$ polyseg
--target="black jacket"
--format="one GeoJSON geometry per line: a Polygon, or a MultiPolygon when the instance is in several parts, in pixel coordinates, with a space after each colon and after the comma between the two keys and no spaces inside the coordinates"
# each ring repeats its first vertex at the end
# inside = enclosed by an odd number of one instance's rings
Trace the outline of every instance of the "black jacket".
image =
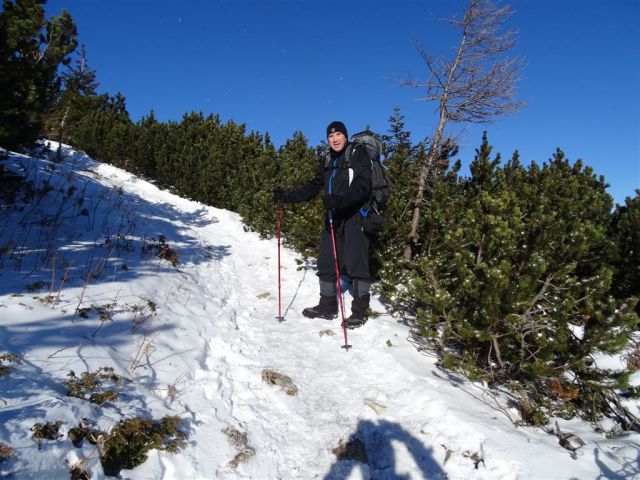
{"type": "Polygon", "coordinates": [[[342,219],[349,218],[358,212],[360,208],[366,205],[369,200],[371,185],[371,161],[365,148],[355,148],[348,146],[341,152],[331,152],[328,158],[324,157],[320,160],[316,174],[308,183],[288,193],[288,201],[294,203],[308,201],[322,191],[325,196],[330,195],[336,195],[336,202],[335,219],[342,219]],[[347,150],[351,150],[348,163],[346,156],[347,150]]]}

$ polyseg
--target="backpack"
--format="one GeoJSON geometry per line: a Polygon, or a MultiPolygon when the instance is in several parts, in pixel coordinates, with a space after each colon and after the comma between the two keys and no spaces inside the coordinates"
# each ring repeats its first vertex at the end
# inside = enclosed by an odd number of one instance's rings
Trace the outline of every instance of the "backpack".
{"type": "Polygon", "coordinates": [[[386,174],[386,170],[381,161],[381,157],[383,146],[381,141],[378,135],[368,130],[353,135],[345,153],[347,168],[351,168],[350,161],[354,151],[359,148],[366,148],[368,155],[371,160],[371,189],[370,198],[368,202],[368,208],[361,208],[360,213],[363,219],[363,229],[367,234],[375,235],[379,233],[382,228],[383,222],[382,212],[388,203],[391,191],[391,184],[386,174]]]}
{"type": "Polygon", "coordinates": [[[391,190],[391,185],[386,174],[386,170],[381,161],[381,157],[383,146],[381,141],[377,134],[367,130],[353,135],[349,146],[346,153],[347,165],[350,161],[350,156],[355,149],[365,147],[371,160],[371,192],[369,206],[379,215],[386,206],[388,202],[391,190]]]}

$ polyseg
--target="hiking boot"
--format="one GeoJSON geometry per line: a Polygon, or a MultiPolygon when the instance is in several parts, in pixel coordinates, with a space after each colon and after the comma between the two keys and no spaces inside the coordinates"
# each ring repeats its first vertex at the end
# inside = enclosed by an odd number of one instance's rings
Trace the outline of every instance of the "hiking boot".
{"type": "Polygon", "coordinates": [[[368,318],[369,306],[370,300],[370,296],[371,295],[367,294],[354,298],[351,307],[352,313],[345,321],[345,326],[350,329],[357,328],[363,325],[367,322],[368,318]]]}
{"type": "Polygon", "coordinates": [[[320,318],[330,320],[336,318],[338,313],[338,306],[336,296],[330,296],[320,295],[320,299],[319,304],[313,307],[304,308],[302,315],[308,318],[320,318]]]}
{"type": "Polygon", "coordinates": [[[352,313],[349,317],[345,319],[345,324],[346,328],[351,329],[359,328],[363,325],[368,321],[368,317],[366,314],[358,313],[352,313]]]}

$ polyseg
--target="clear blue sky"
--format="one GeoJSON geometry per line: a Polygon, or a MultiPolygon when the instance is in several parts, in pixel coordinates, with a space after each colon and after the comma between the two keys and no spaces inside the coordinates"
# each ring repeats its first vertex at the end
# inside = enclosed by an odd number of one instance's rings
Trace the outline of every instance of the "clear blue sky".
{"type": "MultiPolygon", "coordinates": [[[[179,120],[184,112],[219,113],[224,121],[231,119],[261,133],[267,132],[278,146],[300,129],[314,146],[324,138],[325,126],[334,119],[342,119],[353,134],[367,125],[384,134],[394,107],[400,106],[415,141],[434,132],[434,106],[418,100],[424,92],[400,86],[395,78],[426,79],[426,69],[414,45],[416,40],[435,53],[446,53],[456,40],[447,24],[434,20],[462,10],[464,0],[372,0],[366,1],[268,0],[48,0],[47,15],[58,15],[63,8],[69,11],[78,25],[80,41],[86,45],[90,66],[97,71],[101,92],[123,93],[134,121],[154,110],[159,120],[179,120]]],[[[517,95],[528,104],[521,112],[484,126],[474,126],[462,132],[459,158],[468,166],[485,128],[495,150],[507,158],[518,148],[523,163],[546,161],[559,146],[571,160],[582,159],[611,184],[609,191],[618,204],[640,187],[640,0],[512,0],[515,12],[509,26],[520,31],[515,53],[527,62],[517,95]]]]}

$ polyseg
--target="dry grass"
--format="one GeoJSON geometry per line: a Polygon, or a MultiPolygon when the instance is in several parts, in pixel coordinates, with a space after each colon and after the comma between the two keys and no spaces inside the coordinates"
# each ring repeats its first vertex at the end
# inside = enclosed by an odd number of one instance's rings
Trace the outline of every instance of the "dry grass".
{"type": "Polygon", "coordinates": [[[242,432],[235,428],[228,427],[221,431],[227,436],[227,437],[230,444],[235,447],[238,451],[235,457],[229,462],[228,467],[229,467],[235,470],[240,464],[245,463],[253,456],[255,455],[255,449],[248,444],[247,432],[242,432]]]}
{"type": "Polygon", "coordinates": [[[10,459],[15,458],[15,454],[13,449],[7,444],[0,442],[0,463],[2,463],[10,459]]]}
{"type": "Polygon", "coordinates": [[[294,396],[298,395],[298,388],[293,382],[291,378],[285,375],[270,369],[264,369],[262,372],[262,380],[266,383],[279,386],[285,391],[287,395],[294,396]]]}
{"type": "Polygon", "coordinates": [[[156,337],[156,336],[149,339],[145,336],[142,341],[135,356],[130,365],[129,371],[133,373],[136,369],[140,367],[143,359],[146,359],[148,363],[149,358],[155,350],[153,343],[156,337]]]}
{"type": "Polygon", "coordinates": [[[368,459],[364,443],[359,438],[349,440],[346,444],[341,438],[338,445],[332,452],[338,460],[355,460],[368,465],[368,459]]]}

